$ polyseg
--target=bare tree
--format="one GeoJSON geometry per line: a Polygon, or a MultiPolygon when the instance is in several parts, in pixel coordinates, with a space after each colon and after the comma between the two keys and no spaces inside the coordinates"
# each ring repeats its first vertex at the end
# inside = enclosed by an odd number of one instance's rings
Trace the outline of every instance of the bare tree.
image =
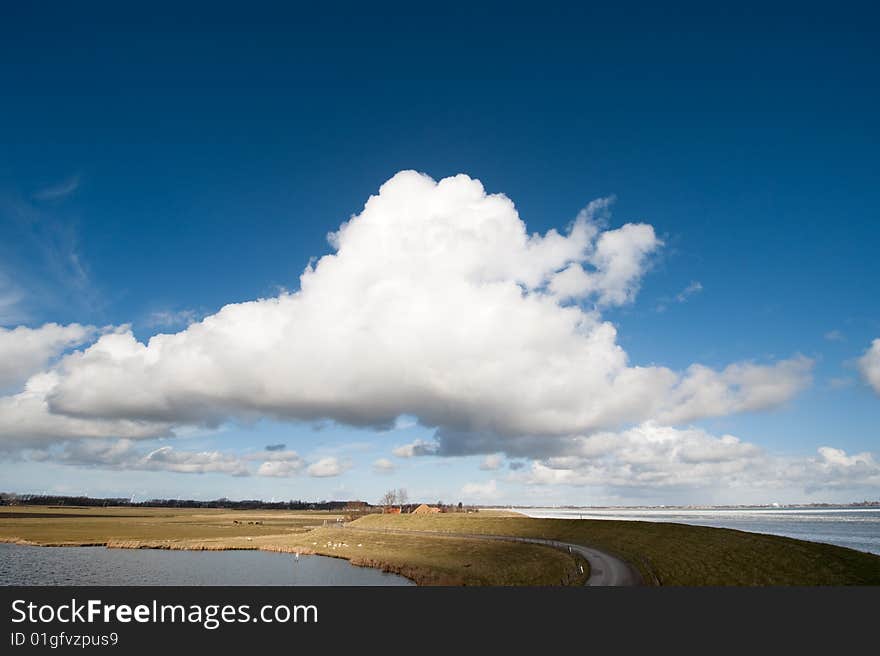
{"type": "Polygon", "coordinates": [[[409,498],[407,490],[404,488],[399,488],[396,493],[397,502],[402,506],[408,503],[409,498]]]}
{"type": "Polygon", "coordinates": [[[395,505],[397,498],[397,492],[394,490],[389,490],[384,493],[380,499],[380,505],[387,507],[385,508],[395,505]]]}

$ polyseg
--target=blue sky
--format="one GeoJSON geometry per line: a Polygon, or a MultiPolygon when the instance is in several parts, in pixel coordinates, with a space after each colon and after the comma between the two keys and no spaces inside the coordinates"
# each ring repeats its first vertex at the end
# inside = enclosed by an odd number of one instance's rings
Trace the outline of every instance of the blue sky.
{"type": "MultiPolygon", "coordinates": [[[[761,449],[774,472],[794,466],[798,472],[769,490],[745,481],[750,462],[737,462],[736,483],[709,486],[685,477],[659,486],[591,473],[589,458],[566,468],[545,453],[516,452],[498,437],[490,452],[398,457],[392,450],[419,439],[432,442],[439,426],[402,419],[395,428],[243,413],[197,421],[171,436],[135,438],[135,447],[244,455],[277,443],[304,459],[296,473],[286,477],[146,470],[104,460],[67,465],[59,454],[72,441],[44,436],[29,444],[11,433],[0,474],[5,490],[153,496],[377,499],[387,487],[407,487],[418,500],[585,503],[847,500],[879,495],[876,463],[880,402],[862,360],[880,332],[880,183],[876,161],[880,99],[874,10],[809,6],[712,10],[703,6],[594,8],[547,4],[528,12],[500,5],[377,12],[341,5],[332,15],[259,4],[190,11],[158,6],[146,14],[111,6],[12,8],[0,29],[0,326],[38,328],[48,322],[106,327],[128,325],[141,342],[160,332],[174,333],[227,305],[296,291],[305,266],[333,250],[326,240],[398,171],[413,169],[438,180],[461,173],[481,181],[486,193],[509,196],[530,234],[565,229],[594,198],[616,197],[606,230],[632,222],[652,225],[658,244],[641,265],[633,299],[600,308],[631,365],[659,365],[680,373],[696,362],[718,371],[735,362],[767,366],[802,355],[811,361],[809,382],[777,402],[690,418],[674,425],[714,439],[729,434],[761,449]],[[336,458],[337,476],[309,476],[305,469],[324,458],[336,458]],[[816,454],[822,446],[847,452],[837,464],[816,454]],[[395,465],[392,473],[375,473],[379,458],[395,465]],[[497,469],[482,462],[491,453],[503,453],[497,469]],[[811,487],[814,469],[829,480],[811,487]]],[[[47,370],[94,339],[58,348],[38,369],[47,370]]],[[[631,473],[637,465],[603,453],[631,473]]]]}

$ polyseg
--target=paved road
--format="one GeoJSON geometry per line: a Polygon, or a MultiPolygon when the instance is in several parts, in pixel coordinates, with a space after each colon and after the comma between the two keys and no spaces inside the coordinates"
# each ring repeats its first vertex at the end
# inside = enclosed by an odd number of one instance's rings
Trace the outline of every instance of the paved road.
{"type": "Polygon", "coordinates": [[[540,538],[529,538],[498,535],[470,534],[435,531],[426,531],[356,527],[346,524],[347,529],[366,532],[374,532],[398,534],[427,534],[445,537],[510,541],[542,544],[566,551],[577,553],[587,560],[590,566],[590,575],[584,585],[589,586],[633,586],[642,585],[642,578],[637,569],[625,561],[604,551],[576,544],[540,538]]]}
{"type": "Polygon", "coordinates": [[[575,544],[543,539],[520,538],[516,541],[523,541],[549,545],[564,550],[569,550],[579,554],[587,560],[590,566],[590,575],[584,585],[588,586],[636,586],[642,584],[642,579],[638,570],[622,559],[597,549],[575,544]]]}

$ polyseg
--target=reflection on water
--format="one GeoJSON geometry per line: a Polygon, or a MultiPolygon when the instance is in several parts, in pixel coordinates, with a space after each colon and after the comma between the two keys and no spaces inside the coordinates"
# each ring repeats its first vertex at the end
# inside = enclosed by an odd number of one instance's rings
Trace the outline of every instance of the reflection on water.
{"type": "Polygon", "coordinates": [[[323,586],[385,586],[414,585],[411,581],[396,575],[384,573],[377,569],[353,566],[346,560],[321,556],[300,556],[298,560],[291,554],[254,551],[193,551],[110,549],[102,547],[40,547],[6,544],[0,544],[0,585],[242,585],[275,586],[298,585],[323,586]]]}
{"type": "Polygon", "coordinates": [[[783,509],[771,508],[699,509],[628,509],[516,508],[517,512],[533,517],[579,519],[605,519],[660,522],[670,522],[715,527],[729,528],[753,532],[773,534],[805,540],[828,543],[874,553],[880,554],[880,508],[807,508],[783,509]]]}

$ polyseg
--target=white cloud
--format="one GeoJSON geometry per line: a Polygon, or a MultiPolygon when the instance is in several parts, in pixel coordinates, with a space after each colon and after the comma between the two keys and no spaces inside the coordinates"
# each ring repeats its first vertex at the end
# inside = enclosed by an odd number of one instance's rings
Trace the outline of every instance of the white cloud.
{"type": "Polygon", "coordinates": [[[166,328],[185,327],[197,320],[198,314],[195,310],[187,309],[181,310],[160,310],[152,312],[148,317],[146,322],[150,327],[166,328]]]}
{"type": "Polygon", "coordinates": [[[850,456],[840,449],[821,447],[816,458],[784,458],[771,455],[755,445],[729,435],[718,437],[696,428],[682,429],[646,424],[618,434],[599,434],[574,440],[566,454],[534,461],[530,469],[510,474],[511,480],[534,485],[563,485],[621,489],[655,490],[659,489],[750,490],[757,488],[798,489],[809,492],[825,489],[864,489],[880,486],[880,467],[869,452],[850,456]]]}
{"type": "Polygon", "coordinates": [[[22,306],[22,302],[24,298],[24,293],[19,286],[14,283],[6,274],[0,271],[0,326],[9,325],[22,322],[27,320],[27,315],[22,306]]]}
{"type": "Polygon", "coordinates": [[[496,454],[490,454],[486,456],[480,466],[480,470],[493,471],[500,469],[502,467],[504,458],[502,454],[496,454]]]}
{"type": "Polygon", "coordinates": [[[341,462],[335,457],[325,457],[313,463],[306,469],[309,476],[321,478],[326,477],[332,477],[340,475],[350,468],[350,464],[341,462]]]}
{"type": "Polygon", "coordinates": [[[496,480],[492,479],[484,483],[468,482],[461,489],[461,494],[464,499],[469,501],[486,502],[498,499],[501,496],[497,486],[496,480]]]}
{"type": "Polygon", "coordinates": [[[828,447],[821,447],[817,450],[821,458],[821,465],[831,467],[840,467],[847,468],[860,466],[877,467],[870,453],[862,453],[852,456],[848,456],[844,450],[828,447]]]}
{"type": "Polygon", "coordinates": [[[652,226],[645,224],[627,224],[618,229],[599,231],[612,200],[607,198],[591,202],[578,216],[572,231],[573,236],[579,225],[584,244],[581,257],[574,257],[569,264],[549,277],[548,290],[561,300],[593,297],[597,304],[604,306],[621,305],[631,302],[638,291],[641,279],[647,267],[647,257],[662,245],[652,226]]]}
{"type": "Polygon", "coordinates": [[[289,477],[300,473],[304,464],[299,460],[276,460],[274,461],[264,461],[258,468],[257,475],[268,477],[289,477]]]}
{"type": "Polygon", "coordinates": [[[51,461],[74,466],[124,470],[169,471],[183,473],[221,473],[237,476],[291,477],[300,474],[307,464],[296,452],[287,450],[268,450],[248,452],[241,454],[213,450],[195,451],[177,449],[169,445],[151,449],[139,449],[137,441],[130,439],[81,439],[69,441],[59,446],[50,446],[39,449],[28,449],[24,451],[29,460],[51,461]],[[253,462],[260,465],[254,471],[253,462]]]}
{"type": "Polygon", "coordinates": [[[182,473],[222,473],[237,476],[246,476],[251,474],[245,460],[237,456],[217,451],[194,451],[178,450],[171,446],[164,446],[145,452],[138,450],[134,441],[126,439],[120,440],[84,440],[68,443],[58,452],[42,451],[30,452],[30,458],[36,460],[51,460],[71,465],[127,470],[168,471],[182,473]]]}
{"type": "Polygon", "coordinates": [[[405,430],[416,426],[418,422],[416,418],[406,415],[401,415],[396,418],[393,426],[393,430],[405,430]]]}
{"type": "Polygon", "coordinates": [[[858,361],[859,370],[866,381],[874,390],[880,396],[880,338],[874,339],[870,347],[858,361]]]}
{"type": "Polygon", "coordinates": [[[585,297],[593,294],[600,305],[621,305],[631,302],[637,293],[640,281],[645,269],[647,256],[662,244],[656,237],[652,226],[645,224],[628,224],[618,229],[602,232],[593,251],[586,259],[596,270],[587,272],[581,264],[573,263],[550,280],[550,289],[564,297],[585,297]]]}
{"type": "Polygon", "coordinates": [[[221,452],[213,451],[195,452],[179,451],[170,446],[165,446],[152,451],[144,458],[143,463],[145,469],[155,469],[185,473],[222,473],[243,476],[251,473],[240,459],[221,452]]]}
{"type": "Polygon", "coordinates": [[[845,336],[840,330],[834,329],[829,331],[824,334],[824,339],[828,341],[841,342],[846,340],[845,336]]]}
{"type": "Polygon", "coordinates": [[[19,387],[32,375],[44,370],[51,360],[70,348],[85,343],[95,334],[96,330],[93,326],[83,326],[75,323],[64,326],[54,323],[48,323],[38,328],[29,328],[22,326],[12,329],[0,328],[0,390],[19,387]]]}
{"type": "Polygon", "coordinates": [[[380,458],[373,462],[373,472],[380,474],[388,474],[393,473],[396,469],[396,465],[390,460],[386,458],[380,458]]]}
{"type": "MultiPolygon", "coordinates": [[[[227,306],[180,331],[138,342],[127,326],[99,337],[91,346],[66,356],[47,372],[31,376],[23,393],[0,398],[0,444],[8,446],[102,437],[143,438],[171,435],[185,426],[215,426],[230,418],[329,419],[346,424],[390,428],[406,421],[437,428],[436,442],[418,440],[393,450],[395,456],[474,453],[548,459],[565,453],[579,435],[610,434],[642,421],[681,425],[700,418],[771,408],[787,401],[810,382],[812,361],[799,356],[771,364],[735,363],[719,371],[697,364],[680,373],[661,366],[634,366],[617,342],[617,331],[596,309],[633,301],[652,254],[661,244],[650,225],[632,223],[606,230],[608,199],[596,201],[579,214],[566,233],[529,234],[508,197],[486,194],[480,182],[462,175],[438,181],[411,171],[396,175],[329,239],[335,251],[304,271],[298,292],[227,306]]],[[[269,476],[292,475],[304,468],[312,476],[336,476],[349,466],[331,457],[307,465],[297,458],[265,458],[256,473],[269,476]]],[[[10,380],[42,368],[70,344],[60,344],[11,369],[10,380]]],[[[172,465],[171,452],[161,452],[152,459],[172,465]]]]}
{"type": "Polygon", "coordinates": [[[702,291],[704,286],[698,281],[691,281],[681,292],[676,295],[675,300],[680,303],[687,302],[688,298],[702,291]]]}
{"type": "Polygon", "coordinates": [[[258,476],[275,477],[288,477],[300,474],[307,464],[295,451],[285,450],[285,445],[281,444],[267,446],[265,450],[260,452],[250,453],[244,457],[248,460],[262,461],[256,472],[258,476]]]}
{"type": "Polygon", "coordinates": [[[181,423],[215,423],[232,416],[268,416],[305,420],[328,418],[355,425],[390,426],[401,413],[418,418],[422,424],[452,431],[482,431],[504,436],[584,433],[659,417],[677,421],[768,407],[788,399],[808,382],[810,362],[802,357],[768,366],[745,364],[718,371],[694,366],[683,375],[666,368],[629,366],[626,353],[616,342],[616,329],[595,312],[568,305],[548,291],[557,275],[574,264],[589,268],[590,289],[581,291],[601,305],[626,302],[634,296],[647,254],[659,244],[650,225],[632,224],[603,232],[592,218],[607,202],[581,214],[566,234],[529,235],[509,198],[486,194],[479,182],[462,175],[436,182],[415,172],[402,172],[387,182],[360,212],[330,237],[336,251],[305,271],[299,292],[229,306],[176,334],[156,335],[144,345],[129,332],[103,336],[90,348],[64,358],[57,386],[47,394],[52,411],[78,416],[181,423]]]}
{"type": "Polygon", "coordinates": [[[692,365],[671,393],[672,401],[657,414],[657,420],[667,424],[682,424],[704,417],[721,416],[734,413],[759,411],[779,406],[792,398],[811,383],[814,361],[801,355],[787,360],[783,360],[769,366],[746,362],[733,364],[718,372],[702,365],[692,365]]]}
{"type": "Polygon", "coordinates": [[[698,428],[680,429],[647,423],[620,433],[600,433],[587,437],[573,439],[565,452],[560,455],[535,461],[530,471],[512,475],[515,479],[534,484],[560,484],[623,487],[712,486],[719,477],[725,477],[727,485],[732,485],[758,463],[764,455],[756,445],[743,442],[733,436],[715,437],[698,428]]]}
{"type": "Polygon", "coordinates": [[[60,182],[54,185],[46,187],[34,193],[33,198],[42,201],[52,201],[61,199],[67,197],[79,188],[81,181],[79,176],[75,175],[60,182]]]}
{"type": "Polygon", "coordinates": [[[14,395],[0,397],[0,451],[77,439],[114,437],[123,438],[152,438],[173,435],[172,424],[122,419],[100,419],[74,417],[50,412],[45,394],[57,384],[57,372],[33,375],[28,381],[23,391],[14,395]]]}
{"type": "Polygon", "coordinates": [[[877,489],[880,485],[880,465],[871,453],[864,452],[850,456],[844,450],[831,447],[819,447],[818,456],[801,461],[790,462],[782,473],[784,479],[798,482],[808,491],[842,489],[846,490],[859,488],[866,489],[877,489]]]}
{"type": "Polygon", "coordinates": [[[420,439],[416,439],[414,442],[402,445],[397,447],[392,450],[392,454],[397,457],[404,458],[409,458],[418,456],[431,455],[435,454],[437,450],[437,444],[435,443],[420,439]]]}

